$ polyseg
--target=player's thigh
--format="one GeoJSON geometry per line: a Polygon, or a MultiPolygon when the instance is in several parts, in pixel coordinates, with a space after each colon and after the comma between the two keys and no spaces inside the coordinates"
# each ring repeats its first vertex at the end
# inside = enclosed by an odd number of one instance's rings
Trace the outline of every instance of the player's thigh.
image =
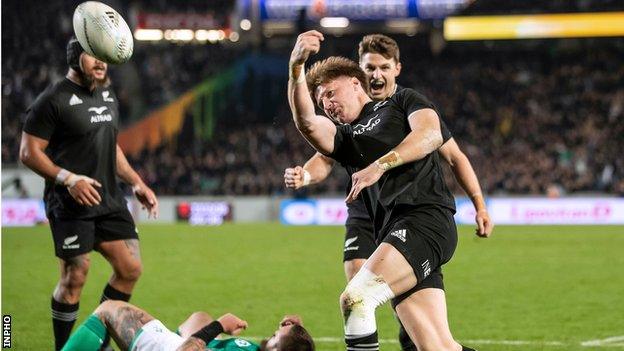
{"type": "Polygon", "coordinates": [[[395,308],[398,317],[419,350],[440,350],[455,349],[457,345],[453,338],[448,324],[445,294],[444,290],[435,288],[427,288],[415,292],[398,304],[395,308]]]}
{"type": "Polygon", "coordinates": [[[136,227],[130,214],[127,210],[100,217],[96,220],[96,230],[97,250],[110,262],[113,267],[122,271],[130,269],[134,270],[139,269],[141,264],[140,247],[136,227]]]}
{"type": "Polygon", "coordinates": [[[207,312],[195,312],[186,320],[181,324],[178,328],[179,335],[186,339],[213,321],[215,320],[207,312]]]}
{"type": "Polygon", "coordinates": [[[389,286],[395,295],[401,294],[408,290],[417,284],[417,279],[411,266],[402,253],[393,246],[385,242],[380,245],[366,262],[363,267],[370,271],[374,274],[381,277],[389,286]]]}

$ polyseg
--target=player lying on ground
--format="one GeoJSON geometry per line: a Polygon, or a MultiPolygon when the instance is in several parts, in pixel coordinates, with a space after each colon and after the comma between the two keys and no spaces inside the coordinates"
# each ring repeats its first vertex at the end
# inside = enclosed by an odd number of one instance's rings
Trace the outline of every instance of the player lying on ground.
{"type": "MultiPolygon", "coordinates": [[[[398,45],[392,38],[381,34],[372,34],[364,37],[358,45],[359,63],[370,84],[369,95],[374,101],[382,101],[404,89],[395,82],[401,71],[400,53],[398,45]]],[[[361,197],[347,204],[348,211],[343,258],[345,274],[348,282],[356,274],[377,246],[375,242],[373,224],[361,197]]],[[[471,199],[475,208],[476,235],[488,237],[492,232],[493,224],[487,211],[479,182],[469,160],[459,147],[452,135],[437,151],[450,166],[456,179],[471,199]]],[[[303,165],[285,169],[284,178],[286,187],[296,189],[321,182],[329,176],[335,161],[318,152],[303,165]]],[[[435,288],[443,290],[443,278],[441,272],[433,272],[426,280],[418,284],[417,289],[435,288]]],[[[401,325],[399,336],[402,350],[407,351],[417,350],[401,325]]],[[[347,190],[352,187],[348,183],[347,190]]]]}
{"type": "Polygon", "coordinates": [[[313,351],[315,347],[311,336],[303,326],[301,320],[298,316],[285,316],[274,334],[259,345],[247,340],[236,338],[217,339],[218,335],[222,333],[235,336],[247,328],[247,322],[230,313],[226,314],[215,320],[205,312],[195,312],[178,327],[178,333],[171,332],[159,321],[143,310],[126,302],[109,300],[101,304],[94,312],[76,331],[70,338],[63,349],[65,351],[94,351],[99,350],[106,335],[109,334],[122,350],[141,351],[168,351],[181,350],[246,351],[313,351]]]}
{"type": "Polygon", "coordinates": [[[453,339],[448,324],[444,291],[440,289],[426,289],[414,291],[417,284],[450,260],[457,245],[457,234],[453,216],[455,209],[454,200],[442,177],[439,155],[435,152],[449,136],[448,130],[432,105],[421,95],[410,89],[405,89],[382,102],[375,103],[368,95],[368,79],[356,63],[342,57],[332,57],[316,63],[305,76],[303,67],[309,56],[319,51],[323,35],[315,30],[300,34],[291,54],[289,69],[288,97],[296,127],[315,149],[341,163],[351,175],[352,186],[346,200],[350,202],[362,195],[367,209],[374,223],[376,239],[380,244],[359,271],[348,284],[340,298],[345,325],[344,330],[347,350],[379,350],[375,312],[377,307],[392,299],[397,315],[419,350],[452,351],[471,350],[460,345],[453,339]],[[316,115],[312,96],[326,115],[341,123],[337,125],[325,117],[316,115]]]}

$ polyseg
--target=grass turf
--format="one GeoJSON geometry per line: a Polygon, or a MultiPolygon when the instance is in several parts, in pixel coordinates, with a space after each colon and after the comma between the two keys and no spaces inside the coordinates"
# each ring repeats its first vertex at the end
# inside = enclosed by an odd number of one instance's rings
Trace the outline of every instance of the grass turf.
{"type": "MultiPolygon", "coordinates": [[[[472,236],[473,227],[460,227],[460,241],[454,257],[444,268],[450,324],[455,338],[482,351],[521,350],[589,350],[581,342],[624,335],[624,226],[498,226],[492,239],[483,240],[472,236]]],[[[144,270],[131,301],[142,307],[173,329],[193,311],[204,310],[216,317],[231,311],[246,319],[251,325],[244,335],[253,336],[271,335],[282,315],[296,313],[303,316],[306,326],[316,338],[318,350],[342,350],[342,325],[338,305],[338,297],[345,284],[342,264],[343,229],[339,227],[293,227],[270,224],[230,225],[216,227],[193,227],[185,225],[144,225],[140,227],[144,270]]],[[[58,277],[58,264],[53,252],[51,237],[46,226],[31,228],[2,228],[2,313],[12,315],[12,347],[19,350],[50,349],[53,345],[49,310],[50,296],[58,277]]],[[[79,323],[95,308],[110,272],[107,264],[96,252],[93,256],[88,281],[83,291],[79,323]]],[[[377,313],[379,332],[383,350],[399,350],[396,340],[397,327],[389,308],[384,306],[377,313]]],[[[607,350],[624,349],[624,337],[598,348],[607,350]]]]}

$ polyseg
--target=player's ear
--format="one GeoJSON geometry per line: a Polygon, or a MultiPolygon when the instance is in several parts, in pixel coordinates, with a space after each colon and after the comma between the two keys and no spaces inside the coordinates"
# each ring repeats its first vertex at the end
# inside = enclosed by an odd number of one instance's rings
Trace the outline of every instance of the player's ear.
{"type": "Polygon", "coordinates": [[[355,77],[351,77],[352,85],[354,89],[354,91],[357,91],[358,86],[362,85],[361,84],[359,80],[355,77]]]}
{"type": "Polygon", "coordinates": [[[400,75],[400,74],[402,67],[401,63],[399,62],[397,62],[396,67],[396,72],[395,77],[400,75]]]}

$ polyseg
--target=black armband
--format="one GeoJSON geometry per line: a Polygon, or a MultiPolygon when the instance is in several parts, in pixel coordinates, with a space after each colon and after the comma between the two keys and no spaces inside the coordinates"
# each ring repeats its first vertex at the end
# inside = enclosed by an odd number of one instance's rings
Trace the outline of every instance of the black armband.
{"type": "Polygon", "coordinates": [[[224,331],[223,327],[220,322],[215,320],[198,331],[191,336],[203,340],[207,344],[214,339],[220,334],[224,331]]]}

